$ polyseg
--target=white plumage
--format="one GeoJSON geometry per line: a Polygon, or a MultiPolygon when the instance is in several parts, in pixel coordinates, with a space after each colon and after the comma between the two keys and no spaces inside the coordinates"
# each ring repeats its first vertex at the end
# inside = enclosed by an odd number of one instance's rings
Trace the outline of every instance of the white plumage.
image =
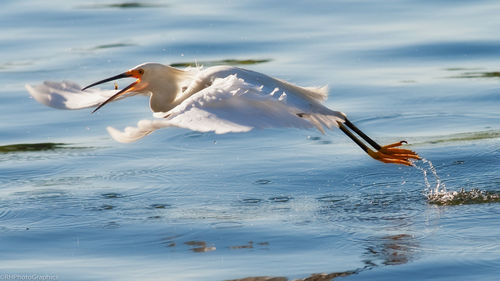
{"type": "Polygon", "coordinates": [[[29,85],[24,86],[35,100],[42,104],[59,109],[79,109],[93,107],[103,102],[113,95],[116,91],[106,90],[91,90],[88,92],[81,92],[81,86],[76,83],[70,81],[56,82],[45,81],[43,84],[33,86],[29,85]]]}
{"type": "Polygon", "coordinates": [[[138,94],[150,96],[150,106],[155,119],[139,121],[136,127],[127,127],[123,132],[108,126],[108,131],[113,138],[120,142],[133,142],[159,129],[174,126],[202,132],[212,131],[218,134],[233,132],[246,132],[256,128],[291,127],[304,129],[315,128],[324,133],[325,128],[331,129],[338,127],[372,157],[383,162],[410,165],[409,158],[419,158],[414,152],[393,147],[400,146],[402,142],[383,147],[377,144],[348,121],[344,113],[327,108],[322,103],[327,99],[327,87],[317,88],[300,87],[287,82],[258,72],[231,66],[216,66],[204,69],[200,68],[193,68],[182,70],[156,63],[146,63],[137,66],[121,74],[96,82],[82,89],[74,82],[48,82],[35,86],[25,85],[35,100],[43,104],[60,109],[77,109],[96,107],[95,111],[109,102],[138,94]],[[133,76],[137,80],[118,92],[106,90],[86,90],[86,89],[105,82],[133,76]],[[376,151],[370,149],[347,129],[348,127],[371,145],[376,151]]]}
{"type": "MultiPolygon", "coordinates": [[[[174,83],[179,86],[170,88],[176,91],[173,103],[178,105],[165,112],[157,111],[153,114],[158,119],[138,121],[137,127],[128,127],[122,132],[109,126],[108,131],[114,139],[120,142],[132,142],[158,129],[173,126],[203,132],[213,131],[218,134],[233,132],[246,132],[254,128],[290,127],[301,128],[310,128],[314,126],[323,132],[323,126],[330,128],[337,126],[337,121],[343,121],[342,113],[330,110],[319,103],[327,98],[326,88],[304,88],[252,71],[230,66],[216,66],[204,70],[193,69],[182,72],[174,70],[177,78],[174,83]]],[[[91,90],[81,91],[81,87],[75,83],[65,81],[60,83],[50,82],[35,86],[25,86],[31,95],[40,103],[60,109],[79,109],[98,106],[114,95],[114,91],[104,90],[91,90]]],[[[151,96],[151,107],[153,111],[163,107],[154,103],[166,98],[153,99],[157,96],[171,96],[165,90],[148,88],[140,92],[129,92],[125,94],[138,93],[151,96]]],[[[164,72],[166,77],[171,70],[171,67],[154,64],[143,64],[144,76],[150,71],[164,72]]],[[[141,82],[152,84],[147,77],[142,77],[141,82]]]]}

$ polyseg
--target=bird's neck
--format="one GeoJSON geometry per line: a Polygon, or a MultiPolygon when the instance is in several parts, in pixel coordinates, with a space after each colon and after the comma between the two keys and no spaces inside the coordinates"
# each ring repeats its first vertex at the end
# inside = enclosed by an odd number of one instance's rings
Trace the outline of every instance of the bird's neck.
{"type": "Polygon", "coordinates": [[[190,81],[192,77],[192,73],[174,68],[172,67],[166,66],[163,73],[159,79],[155,79],[155,84],[149,87],[151,91],[152,95],[150,101],[150,106],[153,112],[167,112],[171,109],[180,104],[179,97],[182,96],[183,89],[185,89],[186,85],[190,81]]]}

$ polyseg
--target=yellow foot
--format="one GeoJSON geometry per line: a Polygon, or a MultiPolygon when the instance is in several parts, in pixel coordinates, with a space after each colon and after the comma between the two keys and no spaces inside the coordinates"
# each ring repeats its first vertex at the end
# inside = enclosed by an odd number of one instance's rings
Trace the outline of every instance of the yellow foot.
{"type": "Polygon", "coordinates": [[[408,149],[396,148],[407,142],[405,141],[401,141],[396,143],[390,144],[382,147],[377,151],[368,150],[368,153],[371,157],[377,160],[382,162],[387,163],[401,164],[411,166],[411,163],[409,159],[421,159],[418,154],[408,149]]]}

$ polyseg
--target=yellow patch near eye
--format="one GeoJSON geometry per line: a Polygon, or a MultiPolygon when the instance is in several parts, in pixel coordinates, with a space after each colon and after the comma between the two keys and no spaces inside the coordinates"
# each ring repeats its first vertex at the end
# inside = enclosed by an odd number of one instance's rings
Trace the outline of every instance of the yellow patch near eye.
{"type": "Polygon", "coordinates": [[[114,89],[117,90],[118,90],[118,85],[115,81],[114,85],[114,89]]]}

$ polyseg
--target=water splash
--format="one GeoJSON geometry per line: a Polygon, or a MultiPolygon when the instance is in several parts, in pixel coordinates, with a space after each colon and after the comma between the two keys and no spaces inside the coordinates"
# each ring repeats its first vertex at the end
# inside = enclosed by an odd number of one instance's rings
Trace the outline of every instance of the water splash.
{"type": "Polygon", "coordinates": [[[433,195],[447,192],[445,184],[443,183],[438,175],[436,170],[434,166],[430,160],[423,158],[422,157],[421,161],[424,165],[423,166],[419,166],[417,165],[418,161],[412,161],[412,166],[419,170],[423,173],[424,177],[424,181],[426,186],[425,193],[428,198],[431,195],[433,195]],[[433,175],[434,179],[434,183],[435,185],[433,189],[428,178],[429,173],[427,172],[429,172],[433,175]]]}
{"type": "Polygon", "coordinates": [[[468,191],[463,188],[459,191],[448,192],[431,194],[427,195],[429,203],[439,205],[458,205],[471,204],[492,203],[496,203],[500,202],[500,193],[496,192],[486,191],[474,188],[468,191]]]}
{"type": "Polygon", "coordinates": [[[426,186],[424,195],[426,196],[430,204],[441,205],[457,205],[470,204],[493,203],[500,202],[500,192],[486,191],[474,188],[468,191],[463,188],[458,191],[447,191],[446,185],[440,179],[434,166],[430,160],[423,158],[421,160],[422,166],[417,165],[417,161],[412,161],[412,166],[421,171],[424,176],[424,181],[426,186]],[[429,171],[434,177],[434,188],[431,184],[428,177],[429,171]]]}

